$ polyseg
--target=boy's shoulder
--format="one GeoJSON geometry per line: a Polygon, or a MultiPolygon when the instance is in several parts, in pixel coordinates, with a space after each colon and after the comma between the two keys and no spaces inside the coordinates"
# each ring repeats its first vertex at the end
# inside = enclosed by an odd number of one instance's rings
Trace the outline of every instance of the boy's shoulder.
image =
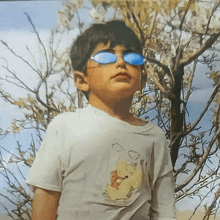
{"type": "Polygon", "coordinates": [[[51,122],[51,124],[59,124],[66,121],[67,120],[69,120],[76,116],[76,112],[65,112],[60,114],[56,116],[55,116],[51,122]]]}
{"type": "Polygon", "coordinates": [[[80,110],[78,109],[77,108],[75,112],[65,112],[61,113],[53,118],[50,124],[50,125],[57,126],[64,124],[69,123],[75,120],[77,120],[78,116],[79,118],[80,110]]]}
{"type": "Polygon", "coordinates": [[[90,115],[89,111],[87,107],[83,107],[85,108],[78,108],[73,112],[65,112],[61,113],[53,118],[53,119],[50,124],[52,126],[60,126],[65,125],[72,124],[72,125],[79,122],[84,123],[82,122],[87,120],[90,116],[90,115]]]}
{"type": "Polygon", "coordinates": [[[164,132],[159,126],[152,122],[144,119],[141,119],[145,124],[146,122],[146,126],[143,126],[147,129],[144,129],[143,133],[145,133],[151,136],[156,136],[154,137],[163,136],[165,137],[165,133],[164,132]]]}

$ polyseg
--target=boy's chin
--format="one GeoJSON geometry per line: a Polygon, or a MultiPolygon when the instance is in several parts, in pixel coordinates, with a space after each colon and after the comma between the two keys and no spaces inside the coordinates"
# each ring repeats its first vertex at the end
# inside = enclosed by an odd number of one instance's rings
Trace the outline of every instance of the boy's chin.
{"type": "Polygon", "coordinates": [[[128,100],[132,99],[134,93],[128,92],[130,93],[123,91],[125,92],[118,92],[117,94],[117,92],[109,94],[109,98],[112,102],[114,100],[117,101],[124,100],[128,100]]]}
{"type": "Polygon", "coordinates": [[[121,87],[117,88],[113,91],[115,92],[112,92],[112,96],[116,97],[117,99],[117,97],[122,99],[127,98],[133,97],[134,93],[139,90],[141,89],[137,88],[131,88],[133,89],[129,88],[123,87],[120,88],[121,87]]]}
{"type": "Polygon", "coordinates": [[[118,86],[120,87],[116,87],[109,89],[105,89],[101,92],[100,90],[99,92],[94,94],[95,93],[90,93],[90,97],[88,98],[91,100],[90,98],[95,99],[99,99],[110,103],[115,101],[126,100],[131,100],[133,97],[134,93],[138,90],[140,90],[138,86],[138,88],[132,88],[132,89],[128,86],[129,87],[123,86],[118,86]]]}

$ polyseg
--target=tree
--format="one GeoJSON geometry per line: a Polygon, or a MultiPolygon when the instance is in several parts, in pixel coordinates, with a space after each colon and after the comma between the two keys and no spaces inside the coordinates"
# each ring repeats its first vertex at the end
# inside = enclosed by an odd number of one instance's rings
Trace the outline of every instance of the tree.
{"type": "MultiPolygon", "coordinates": [[[[176,202],[189,198],[199,198],[193,216],[201,204],[205,206],[204,219],[209,219],[211,215],[215,215],[220,203],[219,176],[218,171],[220,162],[219,157],[219,131],[220,96],[219,92],[220,80],[220,71],[216,62],[219,61],[219,43],[220,29],[218,25],[220,18],[218,11],[220,7],[220,1],[172,0],[157,0],[133,1],[105,0],[107,1],[93,0],[93,9],[89,12],[96,22],[105,21],[108,10],[115,9],[112,18],[123,18],[127,24],[136,32],[142,42],[144,55],[147,61],[144,72],[147,77],[148,85],[143,92],[143,94],[137,93],[134,98],[133,112],[140,117],[144,117],[156,111],[153,118],[164,131],[169,141],[176,185],[176,202]],[[203,110],[198,114],[198,118],[194,121],[188,122],[188,105],[190,98],[195,91],[193,80],[198,73],[201,66],[208,68],[207,76],[213,80],[213,91],[203,110]],[[206,113],[212,106],[213,120],[209,127],[201,127],[200,124],[206,113]]],[[[52,32],[49,54],[29,16],[27,15],[42,49],[44,61],[38,69],[18,54],[5,42],[1,41],[16,57],[26,63],[39,78],[39,84],[35,89],[31,88],[20,79],[17,74],[10,70],[8,64],[4,67],[11,75],[3,80],[21,87],[27,91],[27,97],[14,100],[12,96],[1,90],[0,94],[5,101],[18,106],[24,111],[25,120],[15,121],[12,128],[15,133],[31,127],[34,132],[30,147],[27,152],[21,149],[21,145],[17,142],[19,155],[12,155],[10,162],[23,162],[30,166],[34,159],[36,149],[35,138],[37,137],[40,142],[48,124],[54,116],[64,111],[75,111],[77,99],[79,108],[83,105],[82,97],[70,92],[70,82],[72,78],[70,64],[66,51],[58,55],[54,49],[55,36],[63,34],[67,31],[71,31],[71,21],[77,17],[79,30],[83,29],[84,25],[80,20],[80,8],[84,6],[82,1],[64,1],[63,8],[58,12],[60,24],[64,27],[64,33],[59,28],[52,32]],[[58,82],[52,85],[50,79],[57,75],[58,82]],[[62,101],[56,99],[57,95],[63,97],[62,101]],[[45,87],[44,93],[40,92],[44,83],[45,87]]],[[[21,194],[20,185],[13,185],[9,175],[8,169],[1,159],[1,173],[7,178],[9,187],[17,192],[16,196],[21,194]]],[[[31,207],[18,206],[14,213],[21,219],[26,219],[31,207]]],[[[20,200],[30,205],[30,198],[28,193],[20,200]]],[[[7,131],[2,131],[1,136],[8,135],[7,131]]],[[[12,217],[12,211],[7,211],[12,217]]]]}
{"type": "MultiPolygon", "coordinates": [[[[219,59],[219,44],[220,29],[218,25],[220,18],[218,11],[220,8],[220,1],[172,0],[119,1],[120,0],[93,0],[93,4],[95,8],[91,11],[91,14],[97,22],[105,20],[105,14],[109,8],[114,7],[115,14],[122,14],[125,21],[138,35],[144,48],[143,52],[148,62],[145,71],[148,77],[149,91],[136,95],[137,102],[134,108],[134,112],[139,116],[144,116],[151,108],[157,109],[157,124],[165,131],[170,143],[171,155],[176,183],[176,200],[178,201],[188,197],[200,197],[201,204],[209,194],[213,193],[213,200],[210,205],[205,207],[206,212],[203,219],[208,219],[210,215],[216,213],[219,202],[219,192],[218,188],[219,184],[218,165],[219,161],[219,94],[219,68],[216,64],[219,59]],[[193,122],[187,122],[187,118],[188,110],[187,105],[191,95],[194,91],[193,84],[194,75],[199,74],[198,67],[202,65],[209,68],[208,76],[213,79],[214,87],[213,91],[203,110],[199,114],[198,118],[193,122]],[[206,113],[213,103],[215,103],[213,110],[213,121],[209,128],[201,128],[200,123],[206,113]],[[210,187],[207,195],[203,196],[202,194],[204,187],[210,187]],[[218,161],[218,164],[211,164],[212,160],[218,161]],[[181,176],[185,176],[184,180],[180,182],[179,180],[181,176]],[[156,104],[152,107],[152,101],[156,104]],[[149,95],[150,91],[154,95],[149,95]]],[[[70,5],[73,1],[69,1],[64,5],[70,5]]]]}
{"type": "Polygon", "coordinates": [[[41,61],[37,61],[33,51],[27,46],[28,59],[22,56],[12,48],[5,41],[0,40],[2,45],[11,52],[14,57],[22,62],[29,71],[35,82],[32,86],[29,81],[21,77],[21,73],[13,71],[10,66],[10,62],[3,58],[5,64],[1,67],[7,71],[5,77],[2,73],[1,79],[4,83],[0,89],[1,98],[12,105],[16,106],[22,110],[23,114],[23,118],[14,120],[12,124],[11,130],[6,130],[0,129],[1,139],[9,137],[10,133],[24,135],[24,131],[31,130],[30,137],[26,137],[30,143],[29,147],[22,146],[19,140],[17,141],[19,135],[13,137],[17,151],[16,155],[7,150],[7,146],[0,146],[2,152],[8,152],[11,156],[9,160],[5,160],[0,153],[0,173],[1,177],[7,184],[6,194],[0,193],[0,197],[4,198],[15,207],[10,211],[5,204],[1,203],[9,215],[13,219],[31,219],[31,195],[25,183],[24,169],[32,166],[37,150],[48,125],[53,117],[65,111],[75,111],[76,107],[75,105],[77,98],[76,90],[73,84],[73,78],[69,56],[69,49],[70,45],[63,47],[65,41],[72,42],[66,30],[59,27],[52,30],[49,38],[48,43],[43,41],[29,15],[25,13],[35,35],[41,55],[41,61]],[[5,92],[3,88],[4,85],[10,86],[13,92],[13,87],[22,90],[25,96],[21,97],[16,97],[16,95],[5,92]],[[17,168],[17,173],[12,172],[10,168],[17,168]]]}

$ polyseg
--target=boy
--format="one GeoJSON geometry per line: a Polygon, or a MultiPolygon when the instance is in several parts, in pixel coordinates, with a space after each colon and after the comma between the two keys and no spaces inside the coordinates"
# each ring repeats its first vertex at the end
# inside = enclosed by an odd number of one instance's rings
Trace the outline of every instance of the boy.
{"type": "Polygon", "coordinates": [[[33,220],[45,219],[72,220],[146,220],[153,219],[174,220],[174,194],[172,174],[172,168],[164,134],[158,127],[149,122],[145,122],[133,116],[129,111],[134,92],[142,89],[144,84],[141,73],[144,63],[141,45],[137,37],[131,29],[127,27],[123,21],[111,21],[104,24],[95,24],[84,32],[75,42],[70,53],[73,67],[75,84],[79,90],[84,92],[90,103],[86,108],[78,110],[74,113],[65,113],[58,116],[52,121],[48,128],[47,133],[31,169],[27,183],[34,187],[35,193],[33,201],[33,220]]]}

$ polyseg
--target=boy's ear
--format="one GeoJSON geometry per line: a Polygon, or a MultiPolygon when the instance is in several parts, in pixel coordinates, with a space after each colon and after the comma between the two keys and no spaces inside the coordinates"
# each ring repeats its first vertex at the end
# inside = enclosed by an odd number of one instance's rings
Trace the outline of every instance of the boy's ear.
{"type": "Polygon", "coordinates": [[[83,91],[89,91],[89,86],[87,82],[87,78],[84,73],[77,71],[75,72],[74,73],[74,78],[75,86],[76,86],[78,90],[83,91]]]}

